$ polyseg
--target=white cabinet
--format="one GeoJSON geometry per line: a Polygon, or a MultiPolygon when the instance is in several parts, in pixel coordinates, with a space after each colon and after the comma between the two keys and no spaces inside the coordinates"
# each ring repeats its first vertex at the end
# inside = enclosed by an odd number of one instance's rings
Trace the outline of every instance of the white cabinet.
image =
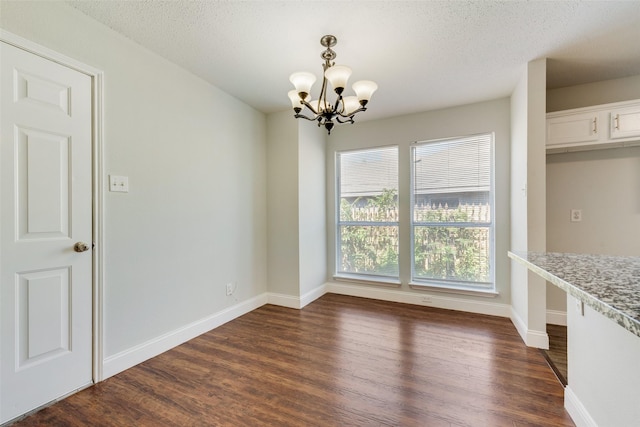
{"type": "Polygon", "coordinates": [[[640,144],[640,100],[636,100],[556,112],[547,114],[546,137],[546,147],[548,153],[585,150],[599,148],[608,148],[640,144]]]}
{"type": "Polygon", "coordinates": [[[610,115],[610,138],[612,139],[640,137],[640,104],[632,106],[611,110],[610,115]]]}
{"type": "Polygon", "coordinates": [[[577,113],[555,117],[547,118],[547,146],[567,145],[592,142],[598,141],[600,136],[598,132],[598,116],[597,112],[588,112],[584,113],[577,113]]]}

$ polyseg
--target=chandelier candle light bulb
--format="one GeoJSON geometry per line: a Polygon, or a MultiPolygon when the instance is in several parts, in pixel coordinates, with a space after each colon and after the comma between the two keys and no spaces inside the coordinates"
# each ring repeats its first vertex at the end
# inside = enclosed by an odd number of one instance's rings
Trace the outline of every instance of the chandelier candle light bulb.
{"type": "Polygon", "coordinates": [[[372,81],[366,80],[359,81],[353,84],[353,90],[357,96],[342,96],[352,71],[349,67],[342,65],[335,65],[336,53],[331,49],[338,42],[334,35],[325,35],[321,40],[321,45],[327,49],[321,53],[321,58],[324,59],[322,84],[319,99],[312,101],[310,96],[311,88],[316,79],[314,74],[307,72],[297,72],[290,75],[290,80],[296,89],[288,92],[288,96],[291,101],[294,112],[294,117],[318,122],[318,126],[324,126],[329,135],[335,123],[354,123],[354,115],[366,110],[366,106],[377,88],[377,84],[372,81]],[[330,84],[337,96],[335,102],[330,102],[327,97],[328,84],[330,84]],[[310,116],[301,113],[306,108],[311,112],[310,116]]]}

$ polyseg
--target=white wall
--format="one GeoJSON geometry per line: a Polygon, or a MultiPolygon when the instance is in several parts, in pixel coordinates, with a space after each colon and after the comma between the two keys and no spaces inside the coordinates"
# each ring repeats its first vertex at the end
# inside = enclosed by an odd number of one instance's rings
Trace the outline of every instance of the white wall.
{"type": "MultiPolygon", "coordinates": [[[[526,191],[527,183],[527,110],[528,84],[527,71],[519,81],[511,97],[511,163],[510,178],[511,186],[510,190],[511,198],[510,212],[511,218],[511,234],[510,249],[524,251],[528,249],[527,218],[527,195],[526,191]]],[[[528,270],[518,263],[511,262],[511,301],[512,309],[521,320],[528,319],[527,286],[528,270]]]]}
{"type": "MultiPolygon", "coordinates": [[[[381,120],[360,122],[352,125],[342,125],[335,128],[327,139],[327,217],[331,219],[328,224],[328,257],[327,261],[329,274],[335,272],[335,192],[335,151],[393,145],[399,145],[399,205],[401,221],[400,238],[401,288],[397,290],[406,294],[375,289],[367,289],[364,285],[357,288],[341,288],[335,283],[332,288],[357,295],[374,297],[378,296],[400,301],[417,303],[425,291],[413,291],[408,285],[410,278],[410,189],[410,147],[413,142],[441,138],[495,132],[495,182],[496,186],[495,209],[496,239],[496,285],[499,296],[492,298],[446,293],[448,308],[459,307],[463,300],[484,304],[509,305],[510,299],[508,250],[510,229],[509,210],[509,98],[491,101],[381,120]],[[416,295],[415,300],[409,299],[408,294],[416,295]]],[[[479,306],[472,304],[464,306],[471,311],[479,306]]]]}
{"type": "Polygon", "coordinates": [[[300,269],[299,260],[299,240],[298,189],[299,185],[298,168],[299,155],[298,150],[298,124],[290,112],[268,114],[267,121],[267,137],[268,145],[267,156],[268,168],[267,189],[269,196],[267,205],[268,209],[268,288],[269,292],[300,297],[299,284],[300,269]]]}
{"type": "MultiPolygon", "coordinates": [[[[299,182],[299,246],[300,268],[300,292],[301,296],[313,291],[325,283],[327,279],[326,261],[327,253],[326,184],[325,132],[324,128],[318,128],[315,123],[305,122],[298,120],[300,125],[299,130],[299,168],[298,172],[299,182]]],[[[295,120],[289,112],[289,120],[295,120]]]]}
{"type": "Polygon", "coordinates": [[[576,108],[587,107],[595,105],[636,99],[640,99],[640,75],[636,75],[623,78],[603,81],[549,90],[547,92],[546,111],[551,112],[576,108]]]}
{"type": "MultiPolygon", "coordinates": [[[[511,250],[522,251],[544,251],[546,247],[545,184],[545,108],[546,60],[540,59],[529,63],[511,98],[511,250]]],[[[526,344],[535,347],[548,348],[548,338],[546,332],[546,282],[513,261],[511,267],[512,320],[526,344]]]]}
{"type": "Polygon", "coordinates": [[[270,295],[270,302],[296,308],[300,308],[322,294],[326,276],[326,227],[325,204],[326,195],[325,184],[325,137],[324,130],[311,123],[295,119],[291,110],[267,115],[268,167],[268,289],[270,295]],[[307,299],[303,297],[314,290],[315,294],[307,299]]]}
{"type": "Polygon", "coordinates": [[[576,299],[567,295],[569,308],[567,314],[568,322],[568,374],[569,384],[565,391],[565,406],[578,427],[585,426],[636,426],[640,417],[640,394],[637,389],[640,382],[640,338],[589,307],[584,305],[584,317],[574,310],[576,299]]]}
{"type": "Polygon", "coordinates": [[[61,2],[1,2],[0,25],[6,30],[104,71],[104,173],[129,176],[130,193],[105,193],[104,310],[105,355],[107,359],[133,350],[163,335],[187,326],[266,292],[266,152],[264,115],[175,65],[137,45],[61,2]],[[237,283],[237,290],[231,298],[224,295],[227,282],[237,283]]]}
{"type": "MultiPolygon", "coordinates": [[[[547,155],[547,250],[557,252],[565,252],[640,256],[640,147],[631,147],[547,155]],[[581,209],[583,213],[583,222],[569,222],[570,209],[581,209]]],[[[547,92],[547,111],[576,108],[635,99],[640,99],[640,75],[551,90],[547,92]]],[[[566,311],[566,297],[563,291],[552,285],[547,286],[547,307],[552,310],[566,311]]]]}
{"type": "MultiPolygon", "coordinates": [[[[640,146],[582,152],[547,155],[547,250],[554,252],[561,252],[640,256],[640,146]],[[582,222],[570,222],[570,209],[582,209],[582,222]]],[[[566,302],[565,293],[554,286],[548,285],[547,305],[550,310],[566,311],[566,302]]]]}
{"type": "Polygon", "coordinates": [[[550,155],[547,159],[547,170],[548,184],[547,203],[548,247],[549,251],[600,254],[640,256],[640,147],[621,148],[583,152],[550,155]],[[582,209],[582,222],[570,222],[570,209],[582,209]]]}
{"type": "MultiPolygon", "coordinates": [[[[528,63],[528,86],[527,173],[527,217],[528,251],[546,251],[546,145],[546,59],[539,59],[528,63]]],[[[536,274],[528,271],[528,292],[529,316],[528,321],[529,335],[526,345],[548,348],[548,337],[546,333],[546,282],[536,274]]]]}

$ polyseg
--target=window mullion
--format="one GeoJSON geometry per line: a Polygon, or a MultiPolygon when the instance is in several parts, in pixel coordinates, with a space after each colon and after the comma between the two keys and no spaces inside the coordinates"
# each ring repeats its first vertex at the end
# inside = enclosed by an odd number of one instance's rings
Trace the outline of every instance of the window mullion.
{"type": "Polygon", "coordinates": [[[413,226],[436,227],[458,227],[462,228],[473,227],[491,227],[493,223],[487,222],[413,222],[413,226]]]}
{"type": "Polygon", "coordinates": [[[360,221],[342,221],[338,222],[339,227],[340,226],[397,226],[400,224],[396,221],[397,222],[380,222],[360,221]]]}

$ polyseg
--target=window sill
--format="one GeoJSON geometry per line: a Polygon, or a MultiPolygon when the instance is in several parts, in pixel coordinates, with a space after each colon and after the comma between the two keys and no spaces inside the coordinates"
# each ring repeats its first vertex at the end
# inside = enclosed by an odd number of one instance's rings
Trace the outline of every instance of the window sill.
{"type": "Polygon", "coordinates": [[[416,290],[432,291],[437,292],[458,294],[490,298],[494,298],[500,295],[497,291],[489,289],[473,289],[461,286],[441,285],[435,283],[427,284],[423,283],[409,282],[409,288],[416,290]]]}
{"type": "Polygon", "coordinates": [[[342,274],[340,275],[334,275],[333,279],[337,281],[364,284],[381,286],[397,288],[401,286],[401,281],[397,279],[390,278],[378,276],[373,277],[361,275],[352,275],[342,274]]]}

